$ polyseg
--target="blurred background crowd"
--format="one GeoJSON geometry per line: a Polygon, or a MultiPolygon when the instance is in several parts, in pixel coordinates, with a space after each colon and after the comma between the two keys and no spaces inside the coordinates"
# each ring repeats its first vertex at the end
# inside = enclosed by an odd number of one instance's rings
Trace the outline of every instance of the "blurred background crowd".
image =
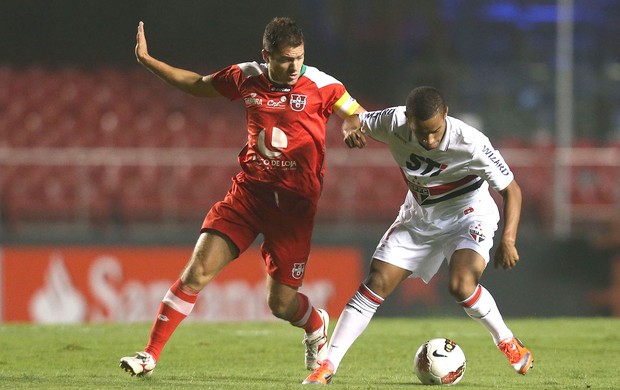
{"type": "MultiPolygon", "coordinates": [[[[259,60],[264,26],[274,16],[289,16],[297,20],[306,35],[306,63],[337,77],[368,110],[401,104],[412,87],[431,84],[443,91],[452,115],[464,119],[488,135],[512,167],[525,195],[521,234],[525,242],[546,244],[544,258],[557,254],[567,269],[580,269],[585,256],[600,259],[592,272],[605,276],[611,260],[608,252],[619,246],[620,186],[620,2],[613,0],[330,0],[249,2],[136,0],[128,1],[72,1],[4,0],[0,5],[0,242],[7,244],[62,243],[193,243],[205,212],[228,190],[230,177],[237,172],[236,155],[246,141],[244,109],[242,102],[206,101],[184,95],[160,81],[137,64],[133,52],[138,21],[144,21],[151,54],[171,64],[207,74],[233,63],[259,60]]],[[[327,176],[318,216],[317,241],[373,246],[395,215],[407,189],[387,150],[375,142],[365,150],[349,151],[341,141],[339,118],[333,117],[328,128],[327,176]]]]}

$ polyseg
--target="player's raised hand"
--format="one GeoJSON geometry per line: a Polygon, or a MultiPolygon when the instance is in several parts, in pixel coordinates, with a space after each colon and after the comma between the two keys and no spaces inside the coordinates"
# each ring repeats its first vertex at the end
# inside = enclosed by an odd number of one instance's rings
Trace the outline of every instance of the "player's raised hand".
{"type": "Polygon", "coordinates": [[[136,38],[137,44],[136,42],[135,53],[138,62],[142,64],[148,55],[147,43],[145,34],[144,29],[144,22],[140,21],[138,26],[138,30],[136,38]]]}
{"type": "Polygon", "coordinates": [[[364,148],[366,144],[366,141],[359,117],[358,115],[352,115],[346,118],[345,118],[342,126],[342,130],[345,144],[350,148],[364,148]]]}

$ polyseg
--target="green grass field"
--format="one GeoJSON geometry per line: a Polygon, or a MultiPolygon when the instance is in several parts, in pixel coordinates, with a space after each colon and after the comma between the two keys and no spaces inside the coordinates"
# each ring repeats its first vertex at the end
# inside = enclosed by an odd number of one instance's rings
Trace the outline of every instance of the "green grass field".
{"type": "MultiPolygon", "coordinates": [[[[0,389],[111,389],[116,388],[147,389],[277,389],[308,388],[299,384],[307,375],[303,362],[302,332],[282,322],[251,323],[202,324],[185,322],[177,331],[164,351],[153,376],[148,378],[133,378],[117,367],[119,357],[142,350],[151,324],[111,325],[0,325],[0,389]]],[[[467,357],[467,370],[462,381],[453,388],[461,389],[620,389],[620,319],[599,318],[507,319],[509,326],[534,351],[535,366],[525,377],[514,373],[504,357],[494,346],[488,333],[477,323],[465,318],[375,319],[346,356],[330,387],[336,389],[391,389],[424,388],[412,372],[413,353],[421,343],[432,337],[449,337],[461,345],[467,357]]]]}

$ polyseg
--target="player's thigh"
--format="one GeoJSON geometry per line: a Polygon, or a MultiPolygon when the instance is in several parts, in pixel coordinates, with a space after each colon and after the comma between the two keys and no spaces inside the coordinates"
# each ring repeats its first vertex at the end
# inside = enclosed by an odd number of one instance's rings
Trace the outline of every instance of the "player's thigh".
{"type": "Polygon", "coordinates": [[[451,262],[455,251],[469,249],[479,254],[484,261],[485,266],[489,261],[495,233],[497,229],[497,222],[494,215],[489,215],[482,214],[478,215],[468,215],[458,220],[454,229],[451,230],[444,239],[444,256],[451,262]]]}
{"type": "Polygon", "coordinates": [[[296,288],[300,286],[303,280],[310,253],[316,206],[298,197],[294,199],[281,198],[279,210],[272,210],[269,214],[269,219],[264,222],[263,230],[264,241],[261,247],[261,251],[268,275],[274,280],[284,285],[296,288]]]}
{"type": "Polygon", "coordinates": [[[466,299],[473,294],[485,269],[487,263],[481,255],[472,249],[460,249],[455,251],[450,259],[449,265],[448,288],[451,294],[458,300],[462,300],[466,299]]]}
{"type": "Polygon", "coordinates": [[[378,259],[373,259],[371,262],[369,274],[365,281],[366,286],[373,292],[383,298],[387,298],[403,280],[407,279],[412,273],[411,271],[378,259]]]}
{"type": "Polygon", "coordinates": [[[260,232],[257,228],[262,222],[260,215],[260,211],[264,205],[259,201],[265,197],[258,191],[252,191],[248,183],[235,181],[234,181],[224,200],[218,202],[210,209],[205,218],[202,227],[201,232],[211,232],[220,233],[227,240],[231,241],[237,249],[238,254],[244,252],[252,243],[256,238],[260,232]]]}
{"type": "Polygon", "coordinates": [[[458,223],[457,227],[446,239],[444,253],[448,260],[449,266],[448,289],[455,299],[460,300],[465,299],[473,293],[490,259],[490,251],[493,245],[493,239],[497,226],[496,221],[493,216],[479,215],[472,215],[461,219],[458,223]]]}
{"type": "Polygon", "coordinates": [[[380,260],[387,263],[410,272],[409,277],[423,279],[427,284],[436,273],[442,264],[444,257],[442,252],[443,242],[431,237],[419,234],[407,228],[405,224],[395,221],[381,239],[373,255],[373,259],[380,260]]]}

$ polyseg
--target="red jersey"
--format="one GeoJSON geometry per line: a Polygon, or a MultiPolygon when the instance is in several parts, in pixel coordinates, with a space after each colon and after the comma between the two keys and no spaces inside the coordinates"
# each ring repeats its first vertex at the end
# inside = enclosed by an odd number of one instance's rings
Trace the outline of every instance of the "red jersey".
{"type": "Polygon", "coordinates": [[[245,104],[248,135],[248,142],[239,155],[239,163],[246,177],[300,194],[316,203],[320,194],[324,171],[326,123],[330,115],[337,110],[349,115],[355,112],[360,105],[349,94],[339,81],[315,68],[304,65],[297,83],[291,86],[275,84],[269,80],[267,64],[259,64],[254,61],[230,66],[213,74],[213,84],[220,93],[231,100],[243,99],[245,104]]]}

